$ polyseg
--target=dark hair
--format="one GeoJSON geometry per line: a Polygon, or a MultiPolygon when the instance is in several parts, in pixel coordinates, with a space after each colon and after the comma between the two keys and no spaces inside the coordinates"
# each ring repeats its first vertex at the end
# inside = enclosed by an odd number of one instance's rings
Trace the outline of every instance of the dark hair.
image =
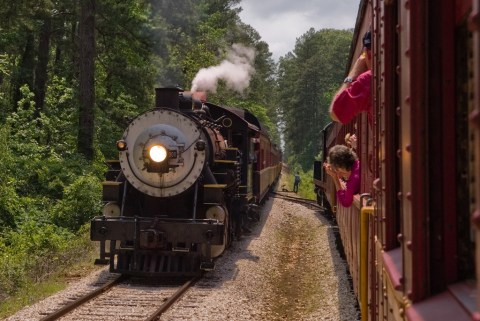
{"type": "Polygon", "coordinates": [[[343,168],[347,170],[351,170],[354,164],[358,157],[357,157],[356,153],[351,150],[351,149],[344,145],[336,145],[329,149],[328,162],[334,167],[339,168],[343,168]]]}
{"type": "Polygon", "coordinates": [[[363,46],[367,48],[367,49],[371,49],[371,31],[367,31],[364,35],[362,40],[363,44],[363,46]]]}

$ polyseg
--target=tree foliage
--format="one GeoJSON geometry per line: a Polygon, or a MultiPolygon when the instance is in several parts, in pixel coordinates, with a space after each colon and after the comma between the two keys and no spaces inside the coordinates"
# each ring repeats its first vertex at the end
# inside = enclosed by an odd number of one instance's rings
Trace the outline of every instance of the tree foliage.
{"type": "Polygon", "coordinates": [[[299,38],[298,38],[293,52],[280,59],[278,71],[278,87],[282,90],[278,93],[280,114],[284,130],[284,134],[286,155],[290,163],[299,163],[305,171],[311,167],[315,156],[320,152],[320,130],[330,121],[328,110],[331,99],[334,93],[343,79],[349,52],[349,47],[352,37],[352,30],[342,30],[324,29],[317,31],[311,29],[299,38]]]}
{"type": "Polygon", "coordinates": [[[188,90],[193,78],[201,68],[217,65],[225,58],[224,53],[236,42],[256,49],[255,72],[249,89],[241,95],[221,85],[219,91],[208,98],[213,102],[246,108],[257,115],[266,126],[275,132],[274,99],[275,84],[274,80],[275,66],[266,44],[254,29],[242,23],[238,17],[240,0],[126,0],[122,1],[112,0],[24,0],[12,1],[0,0],[0,146],[1,150],[0,190],[0,299],[26,283],[26,278],[35,281],[62,266],[62,252],[71,251],[85,235],[84,231],[90,219],[101,212],[101,182],[104,170],[103,160],[117,157],[115,141],[120,138],[129,119],[153,107],[154,87],[178,85],[188,90]]]}
{"type": "Polygon", "coordinates": [[[307,169],[318,151],[318,134],[327,120],[327,107],[335,87],[342,79],[351,32],[333,30],[309,31],[299,38],[294,51],[281,59],[277,68],[268,47],[255,29],[239,20],[241,0],[62,0],[22,0],[12,1],[0,0],[0,149],[0,263],[0,299],[26,283],[25,278],[35,281],[41,274],[48,274],[62,265],[63,252],[74,253],[82,243],[89,220],[101,211],[101,182],[105,168],[103,160],[118,157],[115,143],[122,135],[129,120],[153,106],[154,87],[179,86],[188,90],[199,69],[220,64],[234,43],[255,49],[254,70],[249,87],[239,94],[221,82],[216,93],[209,93],[209,102],[243,108],[256,115],[269,131],[275,143],[280,144],[280,129],[284,130],[285,150],[292,160],[307,169]]]}

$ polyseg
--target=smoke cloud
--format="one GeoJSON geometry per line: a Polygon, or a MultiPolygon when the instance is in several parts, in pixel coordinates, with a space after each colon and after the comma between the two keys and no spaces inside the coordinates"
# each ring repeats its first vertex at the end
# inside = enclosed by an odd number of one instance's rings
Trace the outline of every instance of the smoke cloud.
{"type": "Polygon", "coordinates": [[[191,91],[203,91],[216,92],[219,80],[224,80],[227,87],[240,93],[242,93],[249,85],[251,77],[255,72],[253,65],[255,54],[255,50],[252,48],[248,48],[240,44],[233,44],[227,55],[227,58],[218,65],[200,69],[192,82],[192,86],[191,91]]]}

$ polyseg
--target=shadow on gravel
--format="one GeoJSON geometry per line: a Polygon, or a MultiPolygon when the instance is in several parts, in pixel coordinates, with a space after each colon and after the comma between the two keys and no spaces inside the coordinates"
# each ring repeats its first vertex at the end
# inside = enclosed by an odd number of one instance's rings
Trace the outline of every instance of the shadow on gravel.
{"type": "MultiPolygon", "coordinates": [[[[250,242],[260,235],[273,205],[271,198],[270,191],[266,196],[263,204],[259,206],[260,215],[259,220],[250,220],[244,223],[245,230],[242,232],[242,236],[238,239],[233,241],[229,248],[226,249],[222,255],[215,260],[217,264],[221,259],[224,262],[221,269],[216,268],[221,264],[216,265],[214,270],[203,274],[203,279],[221,279],[219,285],[223,282],[233,280],[237,274],[235,262],[240,259],[249,260],[255,262],[259,261],[260,257],[253,255],[247,249],[250,242]],[[233,253],[236,255],[231,255],[233,253]]],[[[169,276],[159,276],[157,277],[145,277],[146,281],[151,281],[154,286],[161,284],[168,285],[172,283],[180,283],[186,278],[182,276],[175,277],[169,276]]],[[[106,283],[110,279],[119,275],[115,273],[110,273],[108,267],[103,271],[94,279],[90,285],[95,286],[101,286],[106,283]]],[[[135,276],[130,280],[141,280],[142,276],[135,276]]],[[[276,191],[278,183],[271,188],[276,191]]]]}
{"type": "MultiPolygon", "coordinates": [[[[206,279],[213,278],[217,278],[221,279],[217,286],[224,282],[234,280],[238,273],[236,262],[240,260],[249,260],[255,262],[259,261],[260,257],[256,255],[252,255],[251,251],[247,250],[251,241],[256,239],[261,234],[269,215],[270,215],[273,204],[271,193],[268,193],[263,204],[260,207],[260,217],[258,221],[254,220],[245,222],[245,226],[248,228],[249,232],[244,232],[240,238],[232,242],[231,246],[216,260],[223,262],[217,265],[221,268],[213,270],[215,271],[205,273],[204,276],[206,279]]],[[[272,188],[277,189],[276,185],[272,188]]]]}
{"type": "MultiPolygon", "coordinates": [[[[332,232],[328,234],[329,236],[329,240],[330,249],[333,255],[335,255],[335,250],[341,258],[344,263],[343,266],[348,277],[349,290],[353,293],[354,291],[353,286],[353,282],[347,263],[343,245],[341,238],[339,229],[337,223],[336,218],[331,211],[322,210],[318,210],[314,213],[321,221],[331,228],[332,232]]],[[[355,308],[357,312],[357,320],[360,320],[361,317],[360,312],[360,307],[357,300],[355,300],[355,308]]],[[[346,320],[346,316],[344,316],[340,313],[341,320],[346,320]]],[[[336,269],[337,272],[340,269],[336,269]]]]}

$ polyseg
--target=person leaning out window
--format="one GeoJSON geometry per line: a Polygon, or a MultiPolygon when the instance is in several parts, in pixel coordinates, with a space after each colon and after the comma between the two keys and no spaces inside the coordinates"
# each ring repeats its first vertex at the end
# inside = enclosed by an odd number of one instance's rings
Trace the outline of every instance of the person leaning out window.
{"type": "Polygon", "coordinates": [[[360,162],[355,152],[345,145],[336,145],[329,149],[328,162],[323,165],[327,174],[331,176],[335,184],[338,202],[344,207],[350,207],[353,202],[353,196],[360,192],[360,162]]]}

